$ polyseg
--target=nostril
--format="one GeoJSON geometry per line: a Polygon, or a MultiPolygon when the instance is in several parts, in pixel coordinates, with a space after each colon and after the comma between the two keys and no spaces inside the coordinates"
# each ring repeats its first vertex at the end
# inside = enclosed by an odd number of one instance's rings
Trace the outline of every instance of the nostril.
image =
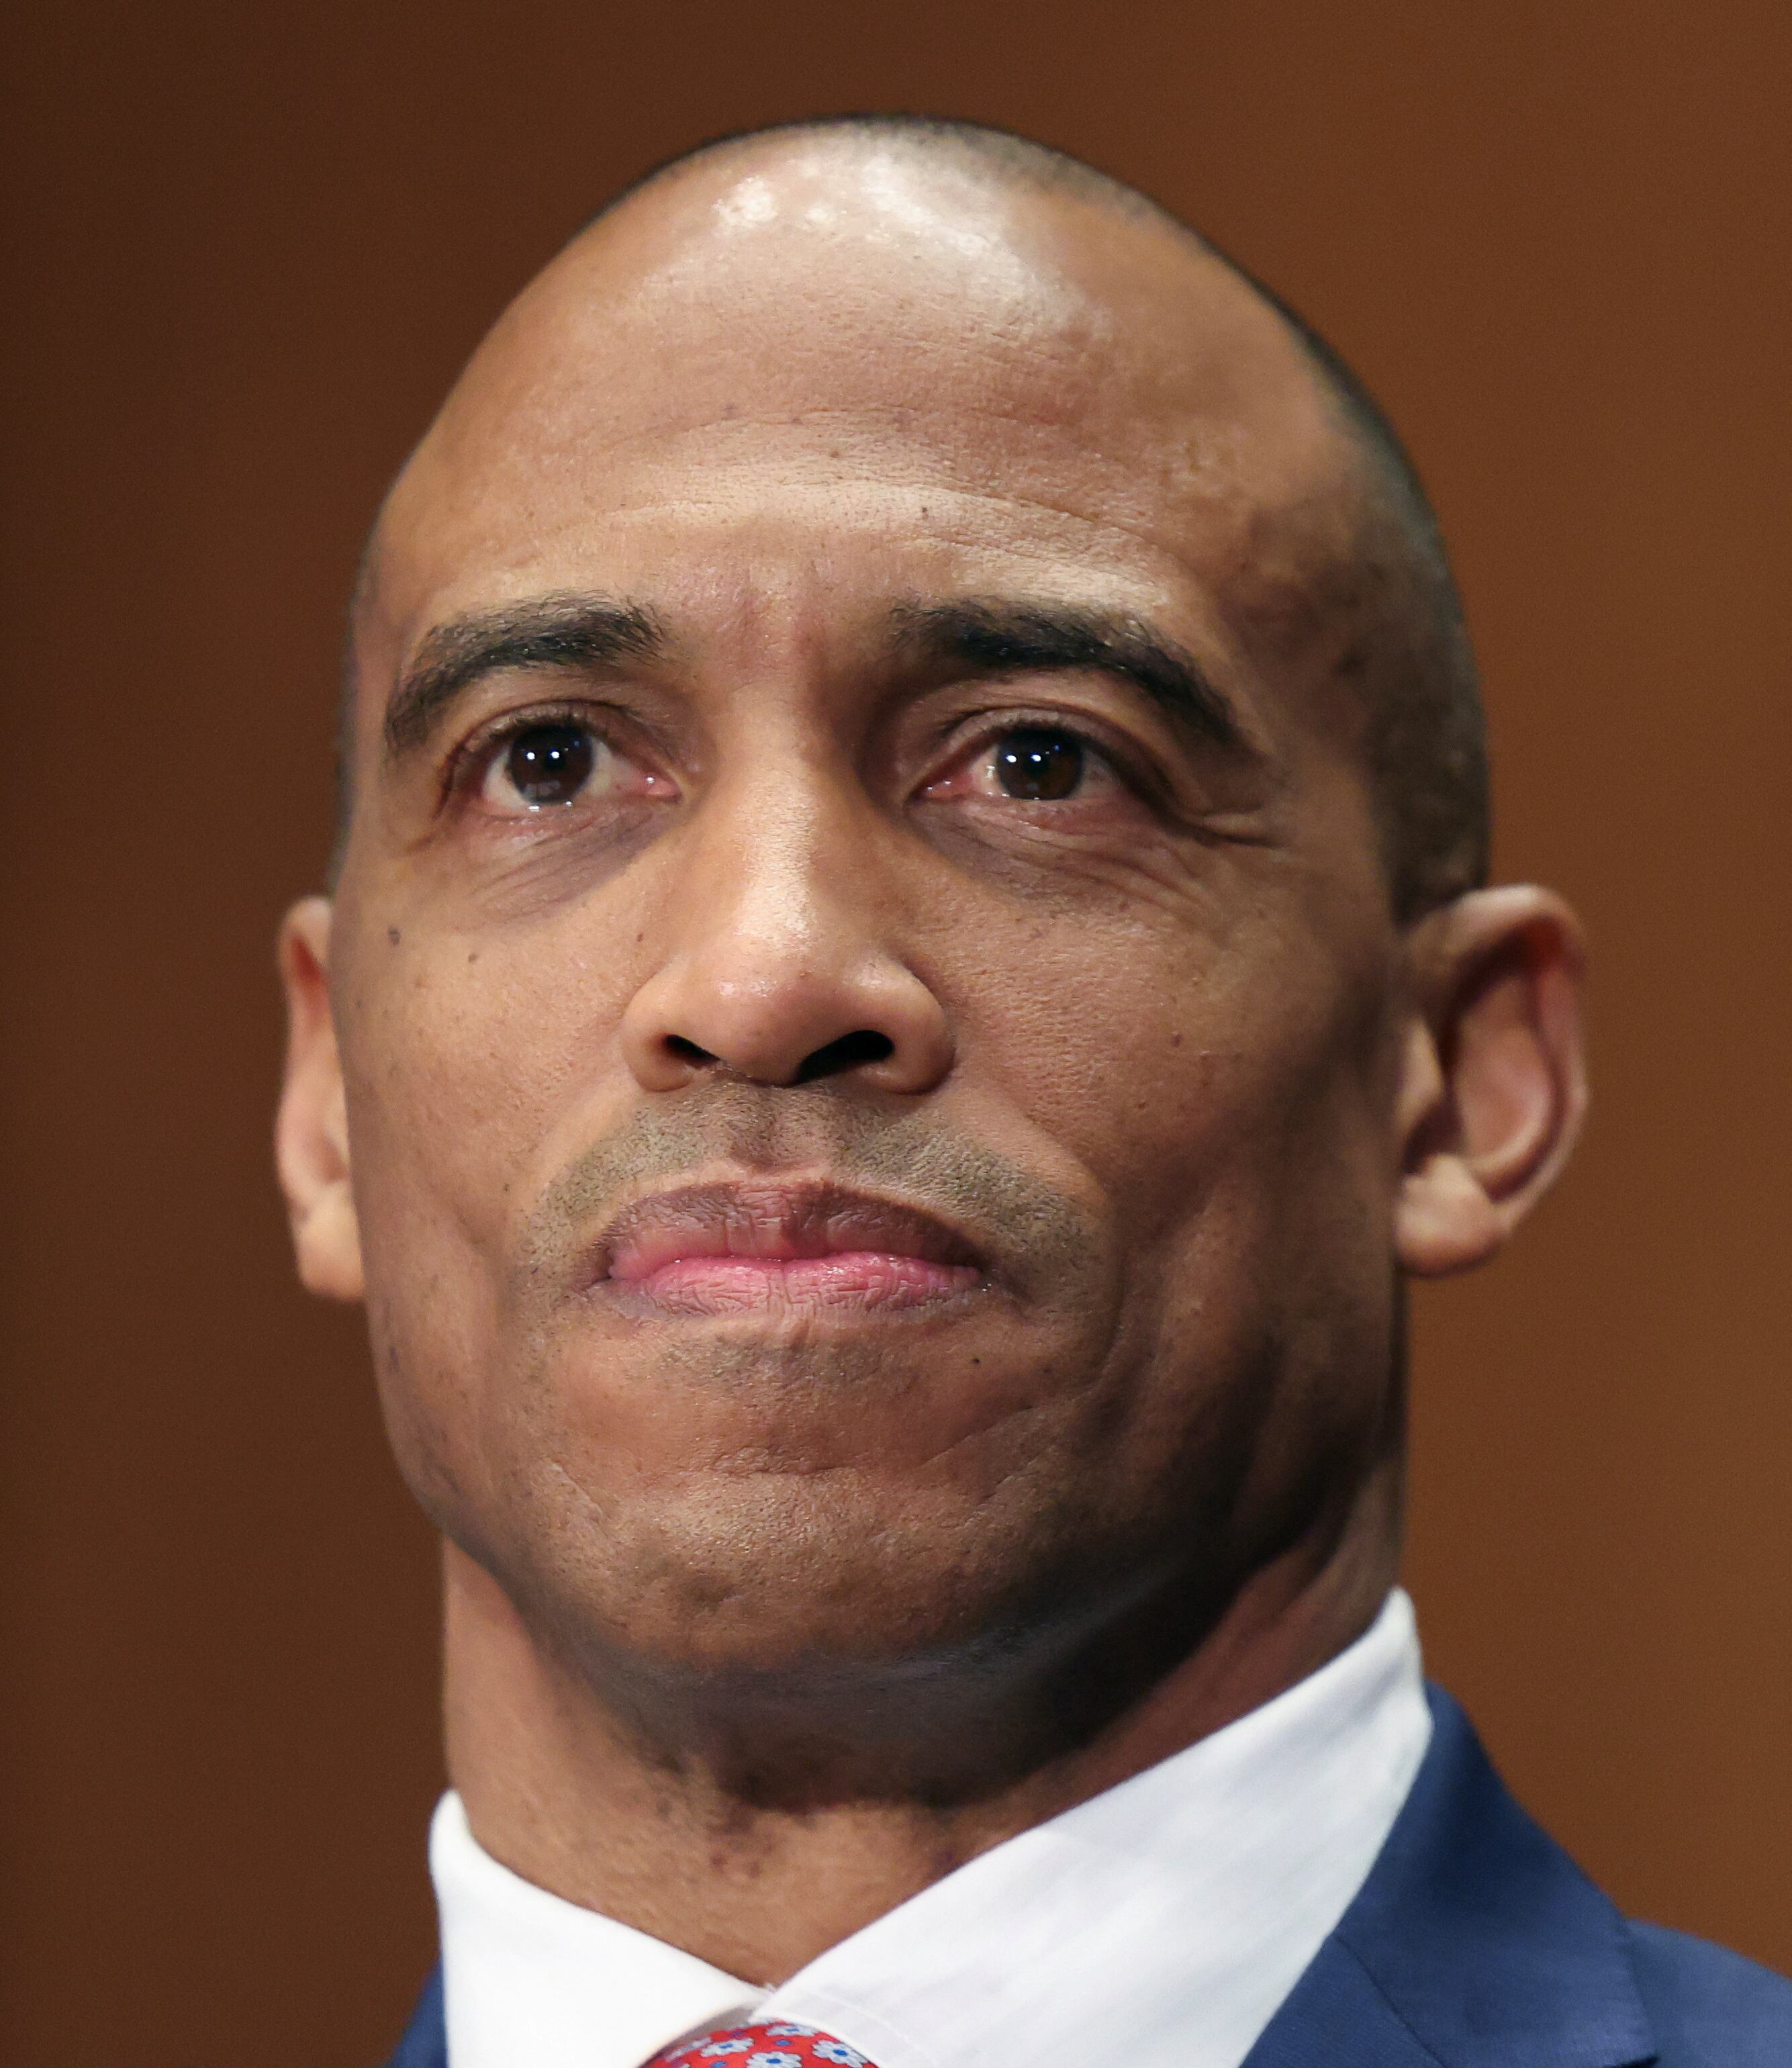
{"type": "Polygon", "coordinates": [[[712,1065],[719,1059],[710,1052],[684,1037],[675,1035],[666,1036],[665,1047],[682,1060],[699,1066],[712,1065]]]}
{"type": "Polygon", "coordinates": [[[859,1029],[841,1036],[811,1052],[800,1066],[794,1081],[800,1084],[886,1060],[894,1053],[894,1044],[888,1036],[869,1029],[859,1029]]]}

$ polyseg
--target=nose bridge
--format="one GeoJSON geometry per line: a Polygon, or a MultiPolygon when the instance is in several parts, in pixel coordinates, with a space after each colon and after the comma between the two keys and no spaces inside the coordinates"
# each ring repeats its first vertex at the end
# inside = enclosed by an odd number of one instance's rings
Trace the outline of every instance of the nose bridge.
{"type": "Polygon", "coordinates": [[[803,959],[872,946],[876,930],[861,902],[867,863],[878,843],[866,813],[855,812],[849,771],[827,767],[815,754],[792,745],[742,761],[719,781],[702,809],[682,876],[679,932],[693,951],[725,955],[738,951],[754,959],[792,954],[803,959]]]}
{"type": "Polygon", "coordinates": [[[714,1068],[780,1085],[848,1070],[890,1089],[925,1089],[949,1066],[951,1044],[942,1005],[907,961],[904,942],[892,931],[900,909],[879,878],[890,856],[874,804],[825,749],[768,734],[733,759],[693,808],[677,866],[668,881],[662,955],[625,1017],[624,1043],[635,1073],[649,1089],[677,1089],[694,1071],[714,1068]]]}

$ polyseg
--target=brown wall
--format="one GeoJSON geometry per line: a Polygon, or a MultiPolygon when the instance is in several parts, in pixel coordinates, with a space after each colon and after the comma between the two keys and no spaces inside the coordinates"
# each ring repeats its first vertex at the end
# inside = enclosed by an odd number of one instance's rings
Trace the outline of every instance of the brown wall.
{"type": "Polygon", "coordinates": [[[1792,8],[1733,0],[995,6],[371,0],[295,6],[43,0],[14,47],[0,126],[10,219],[3,651],[18,678],[0,747],[4,885],[6,1381],[0,1393],[1,2058],[21,2068],[365,2063],[390,2040],[431,1946],[422,1831],[436,1785],[431,1548],[387,1470],[353,1318],[311,1307],[292,1285],[265,1147],[279,1039],[268,945],[282,901],[317,881],[328,810],[327,720],[344,584],[377,493],[481,326],[613,183],[705,133],[825,107],[919,105],[1013,124],[1089,155],[1191,214],[1334,336],[1407,430],[1452,535],[1489,678],[1502,792],[1502,867],[1565,887],[1595,935],[1597,1121],[1564,1192],[1508,1263],[1419,1305],[1412,1572],[1433,1664],[1470,1702],[1518,1787],[1627,1903],[1792,1966],[1791,1091],[1789,1088],[1788,352],[1792,8]]]}

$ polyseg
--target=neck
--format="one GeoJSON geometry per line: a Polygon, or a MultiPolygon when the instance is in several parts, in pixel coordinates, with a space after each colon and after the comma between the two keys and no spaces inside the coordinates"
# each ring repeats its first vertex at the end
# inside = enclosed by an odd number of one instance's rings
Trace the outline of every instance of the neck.
{"type": "MultiPolygon", "coordinates": [[[[575,1666],[539,1639],[496,1582],[453,1545],[446,1549],[446,1716],[450,1773],[482,1846],[525,1880],[679,1947],[747,1981],[772,1985],[979,1853],[1115,1785],[1255,1709],[1315,1671],[1362,1634],[1395,1578],[1397,1480],[1392,1468],[1366,1486],[1343,1529],[1290,1548],[1237,1588],[1193,1647],[1098,1729],[967,1793],[837,1789],[797,1801],[740,1785],[739,1762],[667,1757],[575,1666]]],[[[1010,1702],[1037,1712],[1040,1691],[1012,1691],[1010,1702]]],[[[988,1736],[1001,1736],[1002,1718],[982,1719],[988,1736]]]]}

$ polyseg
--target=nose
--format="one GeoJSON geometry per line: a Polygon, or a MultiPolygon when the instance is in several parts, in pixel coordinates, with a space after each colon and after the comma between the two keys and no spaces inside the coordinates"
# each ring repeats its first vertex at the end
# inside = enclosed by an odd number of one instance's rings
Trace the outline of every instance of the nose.
{"type": "Polygon", "coordinates": [[[889,935],[894,902],[880,842],[826,809],[796,807],[774,816],[743,798],[731,810],[717,797],[715,816],[703,831],[691,828],[689,849],[667,889],[668,939],[666,955],[629,1003],[620,1032],[625,1060],[643,1090],[676,1091],[711,1072],[781,1088],[838,1078],[881,1091],[919,1094],[936,1087],[951,1069],[954,1046],[944,1008],[889,935]]]}

